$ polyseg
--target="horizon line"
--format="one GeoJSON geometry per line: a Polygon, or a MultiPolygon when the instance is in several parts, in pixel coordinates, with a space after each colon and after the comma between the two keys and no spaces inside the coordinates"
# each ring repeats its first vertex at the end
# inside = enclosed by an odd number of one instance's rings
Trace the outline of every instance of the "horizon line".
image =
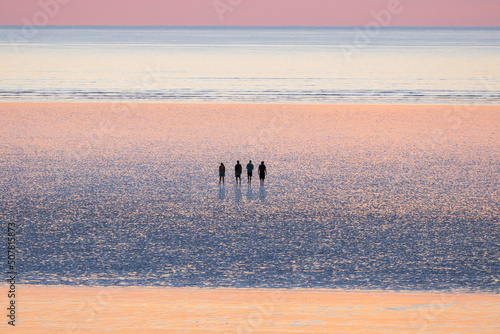
{"type": "MultiPolygon", "coordinates": [[[[312,28],[353,28],[366,27],[363,25],[139,25],[135,24],[127,25],[108,25],[86,24],[73,24],[69,25],[61,24],[56,24],[54,25],[45,25],[41,26],[35,25],[37,28],[56,27],[199,27],[222,28],[280,28],[305,28],[309,27],[312,28]]],[[[496,26],[480,26],[472,25],[468,26],[442,25],[399,25],[397,26],[380,26],[379,29],[402,28],[500,28],[500,25],[496,26]]],[[[26,24],[20,25],[4,24],[0,24],[0,27],[21,27],[26,26],[26,24]]]]}

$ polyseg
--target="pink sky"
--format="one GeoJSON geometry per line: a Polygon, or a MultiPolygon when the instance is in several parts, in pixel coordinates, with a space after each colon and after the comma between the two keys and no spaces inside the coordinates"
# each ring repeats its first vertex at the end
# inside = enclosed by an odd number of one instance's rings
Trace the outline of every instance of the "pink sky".
{"type": "Polygon", "coordinates": [[[0,25],[21,25],[28,22],[40,25],[221,25],[315,25],[320,26],[365,25],[373,20],[372,13],[386,10],[393,5],[396,10],[382,22],[392,26],[500,26],[500,0],[0,0],[0,25]],[[42,10],[41,3],[52,4],[42,10]],[[214,2],[219,4],[219,11],[215,9],[214,2]]]}

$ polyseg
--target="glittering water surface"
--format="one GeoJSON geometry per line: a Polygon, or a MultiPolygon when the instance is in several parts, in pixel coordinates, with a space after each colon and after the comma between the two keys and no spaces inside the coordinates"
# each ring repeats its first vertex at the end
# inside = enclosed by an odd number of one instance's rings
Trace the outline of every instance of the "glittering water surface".
{"type": "Polygon", "coordinates": [[[444,122],[436,110],[379,111],[381,107],[366,108],[289,106],[227,106],[138,105],[129,116],[115,119],[108,104],[32,106],[20,112],[15,105],[2,106],[2,137],[0,214],[3,222],[14,221],[18,224],[19,278],[23,283],[46,284],[203,286],[216,287],[291,287],[430,290],[499,291],[500,266],[499,115],[497,110],[469,112],[460,124],[444,122]],[[250,157],[255,162],[265,161],[270,171],[264,187],[257,182],[234,185],[232,169],[237,158],[246,163],[250,157]],[[225,186],[218,186],[217,166],[223,161],[229,169],[225,186]],[[440,132],[439,140],[430,139],[440,132]]]}

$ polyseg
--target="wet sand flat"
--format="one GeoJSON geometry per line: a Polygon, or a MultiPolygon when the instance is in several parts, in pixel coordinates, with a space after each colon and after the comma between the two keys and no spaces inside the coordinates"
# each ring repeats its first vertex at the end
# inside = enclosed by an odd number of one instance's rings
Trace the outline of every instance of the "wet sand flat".
{"type": "MultiPolygon", "coordinates": [[[[11,333],[215,333],[375,333],[497,333],[500,329],[498,318],[500,311],[500,299],[498,295],[474,294],[407,293],[312,290],[209,289],[121,287],[20,286],[19,291],[16,327],[11,333]]],[[[0,328],[7,329],[5,320],[0,328]]]]}

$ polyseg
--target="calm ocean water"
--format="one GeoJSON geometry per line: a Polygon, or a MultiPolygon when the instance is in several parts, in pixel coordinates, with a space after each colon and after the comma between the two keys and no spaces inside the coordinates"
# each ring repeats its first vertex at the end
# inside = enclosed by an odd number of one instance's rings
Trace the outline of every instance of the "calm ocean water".
{"type": "Polygon", "coordinates": [[[299,27],[275,28],[127,27],[48,27],[32,32],[23,32],[22,27],[0,27],[0,54],[1,60],[0,101],[113,101],[120,100],[176,102],[331,103],[464,104],[498,104],[500,100],[500,28],[385,28],[370,37],[362,34],[363,28],[303,28],[299,27]]]}

